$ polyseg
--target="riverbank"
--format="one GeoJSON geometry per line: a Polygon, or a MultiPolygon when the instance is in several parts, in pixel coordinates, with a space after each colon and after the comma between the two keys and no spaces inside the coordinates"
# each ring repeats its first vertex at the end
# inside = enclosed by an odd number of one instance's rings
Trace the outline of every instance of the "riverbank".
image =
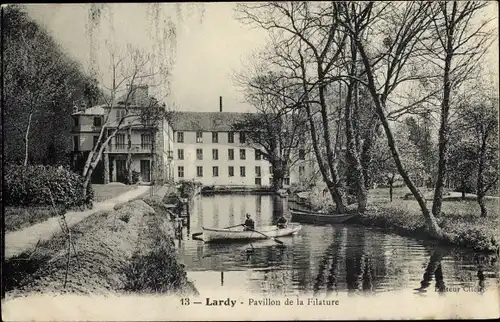
{"type": "Polygon", "coordinates": [[[66,235],[58,233],[48,240],[38,244],[36,248],[6,260],[6,268],[9,272],[4,282],[7,297],[12,297],[51,293],[99,294],[131,294],[139,293],[158,294],[197,294],[194,285],[188,281],[184,268],[177,260],[176,251],[173,240],[174,233],[169,212],[164,207],[160,196],[148,197],[139,200],[135,200],[118,205],[111,211],[93,214],[71,227],[71,240],[73,245],[68,265],[68,244],[66,235]]]}
{"type": "MultiPolygon", "coordinates": [[[[437,219],[439,225],[442,229],[445,237],[437,242],[449,244],[470,249],[479,252],[492,252],[499,253],[500,247],[500,233],[498,229],[500,223],[499,200],[495,198],[487,198],[486,203],[489,214],[487,218],[481,217],[479,207],[476,201],[471,199],[459,200],[449,198],[443,201],[441,217],[437,219]]],[[[369,193],[369,205],[366,212],[352,219],[349,223],[372,227],[377,227],[386,232],[392,232],[402,235],[428,239],[434,239],[426,231],[423,216],[416,201],[403,198],[409,191],[405,188],[399,188],[394,191],[393,202],[389,201],[387,189],[375,189],[369,193]]],[[[314,193],[309,201],[320,209],[329,210],[334,209],[328,196],[320,196],[314,193]]],[[[350,205],[349,209],[355,212],[356,206],[350,205]]],[[[432,202],[428,202],[428,208],[432,210],[432,202]]]]}

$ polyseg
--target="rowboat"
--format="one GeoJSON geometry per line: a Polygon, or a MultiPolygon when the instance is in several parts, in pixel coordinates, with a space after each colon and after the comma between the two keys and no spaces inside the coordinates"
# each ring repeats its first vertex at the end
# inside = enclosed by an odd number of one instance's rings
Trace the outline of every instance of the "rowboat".
{"type": "Polygon", "coordinates": [[[292,235],[298,233],[302,228],[300,224],[294,223],[289,223],[286,228],[277,228],[277,226],[266,226],[256,227],[254,231],[245,231],[242,226],[225,229],[221,228],[208,228],[202,227],[203,233],[203,241],[206,242],[237,241],[255,240],[279,237],[292,235]]]}
{"type": "Polygon", "coordinates": [[[292,216],[292,220],[298,222],[318,224],[339,224],[344,222],[358,215],[356,214],[330,214],[322,212],[309,211],[292,208],[290,210],[292,216]]]}

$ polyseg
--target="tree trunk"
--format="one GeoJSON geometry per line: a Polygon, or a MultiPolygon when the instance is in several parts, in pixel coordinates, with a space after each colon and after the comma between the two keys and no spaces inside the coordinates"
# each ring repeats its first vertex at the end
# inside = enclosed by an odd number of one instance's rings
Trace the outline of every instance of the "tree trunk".
{"type": "MultiPolygon", "coordinates": [[[[309,124],[309,130],[311,135],[314,152],[318,165],[320,171],[324,181],[329,190],[336,207],[336,211],[339,213],[345,213],[347,208],[346,208],[341,184],[337,177],[336,166],[335,164],[330,164],[330,169],[334,170],[331,174],[332,178],[329,176],[320,151],[318,141],[316,136],[317,132],[313,117],[309,103],[305,103],[305,107],[309,124]]],[[[309,100],[308,90],[305,81],[306,71],[302,60],[301,59],[302,86],[304,90],[306,102],[309,100]]],[[[325,119],[327,110],[322,108],[323,126],[329,122],[325,119]]],[[[331,147],[327,147],[327,154],[330,150],[329,157],[334,157],[331,153],[331,147]]],[[[324,103],[324,94],[321,90],[321,96],[324,103]]],[[[330,142],[329,136],[328,138],[328,142],[330,142]]]]}
{"type": "Polygon", "coordinates": [[[394,201],[393,200],[393,180],[390,180],[389,183],[389,188],[390,202],[394,201]]]}
{"type": "MultiPolygon", "coordinates": [[[[354,80],[351,80],[348,87],[345,108],[345,128],[347,145],[346,156],[349,166],[356,194],[358,205],[358,212],[363,212],[366,210],[367,200],[367,195],[361,163],[358,155],[352,119],[352,105],[353,91],[356,85],[354,80]]],[[[353,56],[354,60],[357,57],[353,56]]]]}
{"type": "Polygon", "coordinates": [[[133,184],[132,162],[132,151],[131,153],[132,145],[131,139],[132,135],[132,129],[130,125],[127,130],[127,143],[128,141],[127,148],[127,158],[126,162],[127,172],[127,184],[131,185],[132,184],[133,184]]]}
{"type": "Polygon", "coordinates": [[[477,201],[480,207],[481,213],[481,217],[487,217],[488,215],[487,209],[485,205],[484,196],[485,196],[484,181],[484,171],[485,157],[487,137],[483,135],[479,153],[477,181],[477,201]]]}
{"type": "MultiPolygon", "coordinates": [[[[443,99],[441,106],[441,116],[439,134],[439,157],[437,175],[437,179],[435,185],[434,198],[433,200],[432,213],[435,217],[439,217],[441,214],[442,201],[444,186],[444,181],[447,169],[448,149],[448,143],[449,103],[451,92],[451,87],[450,74],[452,57],[449,53],[445,60],[444,76],[443,99]]],[[[451,34],[447,37],[451,38],[451,34]]]]}
{"type": "Polygon", "coordinates": [[[25,146],[25,150],[24,167],[27,167],[28,163],[29,155],[29,136],[32,119],[33,112],[30,112],[28,119],[28,122],[26,128],[24,140],[25,146]]]}
{"type": "Polygon", "coordinates": [[[151,165],[150,182],[154,184],[156,177],[157,179],[156,162],[156,130],[152,128],[151,135],[151,165]]]}
{"type": "Polygon", "coordinates": [[[442,236],[442,232],[433,214],[428,210],[425,199],[422,194],[414,184],[405,168],[403,166],[397,147],[396,148],[394,137],[387,118],[385,114],[385,102],[381,100],[381,96],[377,93],[376,88],[377,88],[371,68],[370,61],[362,45],[358,47],[366,72],[370,93],[373,99],[376,111],[387,137],[387,141],[399,173],[402,177],[405,183],[412,193],[417,201],[424,217],[427,229],[431,235],[438,238],[442,236]]]}
{"type": "Polygon", "coordinates": [[[465,180],[462,180],[462,186],[461,199],[464,200],[465,200],[465,196],[466,192],[465,191],[465,187],[466,183],[465,180]]]}

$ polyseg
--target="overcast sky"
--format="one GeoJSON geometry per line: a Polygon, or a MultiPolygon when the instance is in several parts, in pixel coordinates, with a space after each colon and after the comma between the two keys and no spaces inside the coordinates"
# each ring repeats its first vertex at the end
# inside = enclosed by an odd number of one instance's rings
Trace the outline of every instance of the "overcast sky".
{"type": "MultiPolygon", "coordinates": [[[[232,77],[233,71],[242,70],[241,62],[265,44],[265,35],[262,31],[242,26],[234,17],[234,3],[210,3],[194,5],[184,3],[180,4],[160,4],[161,13],[160,22],[164,20],[171,21],[176,25],[176,42],[168,45],[170,49],[165,56],[175,56],[172,72],[172,98],[180,110],[197,111],[219,111],[219,96],[223,96],[224,111],[248,111],[250,107],[244,103],[241,93],[233,83],[232,77]]],[[[143,4],[109,4],[104,8],[100,26],[94,36],[99,68],[103,71],[109,64],[109,55],[104,44],[106,40],[112,39],[121,46],[128,43],[149,49],[155,41],[156,30],[151,13],[151,6],[143,4]]],[[[43,25],[68,53],[72,57],[88,69],[90,58],[90,42],[88,34],[88,15],[90,4],[52,4],[48,5],[27,5],[30,16],[43,25]]],[[[165,26],[160,23],[159,29],[165,26]]]]}
{"type": "MultiPolygon", "coordinates": [[[[105,70],[109,63],[109,55],[104,42],[112,40],[118,47],[130,43],[147,51],[156,52],[153,45],[158,43],[158,32],[165,30],[166,22],[171,21],[176,28],[176,41],[171,43],[162,42],[168,48],[162,56],[167,59],[174,57],[170,101],[175,103],[178,109],[189,111],[219,111],[219,96],[223,96],[224,111],[248,111],[252,108],[244,103],[242,95],[233,82],[232,76],[234,71],[239,71],[243,69],[242,61],[247,60],[252,53],[261,49],[266,42],[266,33],[259,29],[249,29],[234,18],[234,3],[174,4],[155,4],[160,8],[158,20],[154,18],[151,4],[126,4],[107,4],[102,11],[101,23],[94,35],[96,60],[104,82],[110,83],[110,73],[105,70]]],[[[27,5],[29,15],[43,25],[61,45],[67,53],[81,63],[84,68],[89,68],[91,48],[88,29],[88,15],[91,4],[51,4],[49,5],[27,5]]],[[[491,62],[488,68],[494,75],[498,75],[498,42],[496,40],[488,54],[491,62]]],[[[486,12],[496,16],[498,8],[496,3],[491,3],[486,12]]],[[[496,18],[493,24],[498,28],[496,18]]]]}

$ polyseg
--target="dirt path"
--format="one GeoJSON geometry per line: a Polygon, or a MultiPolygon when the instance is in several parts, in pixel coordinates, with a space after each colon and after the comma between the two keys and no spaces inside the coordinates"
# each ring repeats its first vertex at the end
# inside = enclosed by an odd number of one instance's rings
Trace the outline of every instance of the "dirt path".
{"type": "MultiPolygon", "coordinates": [[[[53,217],[45,221],[17,231],[8,233],[5,236],[5,260],[21,254],[26,251],[33,249],[39,240],[41,242],[49,240],[53,235],[61,230],[58,221],[58,217],[53,217]]],[[[69,227],[73,226],[89,216],[98,212],[114,210],[113,208],[116,204],[125,202],[133,199],[145,193],[149,190],[150,186],[138,186],[136,189],[126,192],[112,199],[97,203],[95,203],[93,209],[80,212],[76,211],[66,212],[66,219],[69,227]]]]}

